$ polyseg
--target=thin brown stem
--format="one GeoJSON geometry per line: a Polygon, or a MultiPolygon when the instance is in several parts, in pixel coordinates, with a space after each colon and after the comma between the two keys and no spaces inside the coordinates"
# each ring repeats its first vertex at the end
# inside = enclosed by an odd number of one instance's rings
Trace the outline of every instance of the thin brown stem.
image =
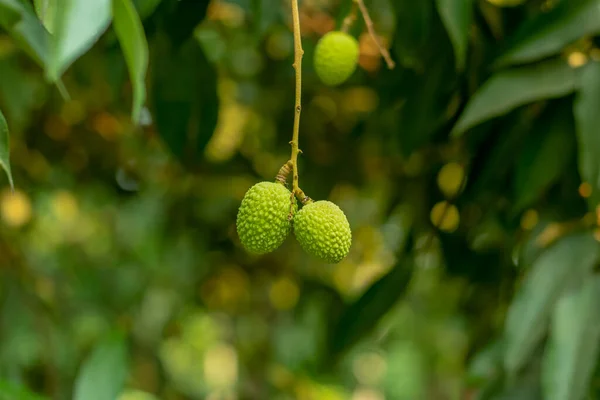
{"type": "Polygon", "coordinates": [[[354,3],[353,1],[351,10],[349,13],[344,19],[341,27],[341,31],[347,33],[357,18],[357,6],[355,1],[354,3]]]}
{"type": "Polygon", "coordinates": [[[302,69],[302,64],[303,50],[301,41],[300,20],[299,15],[298,0],[291,0],[292,6],[293,27],[294,45],[294,61],[293,66],[295,70],[295,110],[293,130],[293,134],[291,143],[291,156],[290,161],[292,165],[292,177],[293,185],[292,192],[300,199],[305,196],[299,187],[299,181],[297,161],[300,152],[299,145],[299,132],[301,109],[302,69]]]}
{"type": "Polygon", "coordinates": [[[367,8],[362,0],[354,0],[354,2],[359,8],[365,22],[365,24],[370,35],[374,41],[377,46],[389,69],[393,69],[395,67],[395,63],[392,59],[388,51],[382,44],[376,32],[375,33],[374,25],[371,19],[367,8]]]}

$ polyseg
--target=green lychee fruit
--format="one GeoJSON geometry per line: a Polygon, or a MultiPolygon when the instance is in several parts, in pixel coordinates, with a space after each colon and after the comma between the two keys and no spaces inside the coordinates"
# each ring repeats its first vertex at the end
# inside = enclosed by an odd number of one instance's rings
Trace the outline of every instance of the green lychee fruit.
{"type": "Polygon", "coordinates": [[[290,202],[293,201],[292,216],[297,210],[297,204],[295,198],[291,199],[291,193],[283,184],[271,182],[260,182],[251,187],[246,193],[239,208],[236,224],[239,237],[242,244],[250,253],[263,254],[271,252],[278,248],[290,233],[292,221],[288,218],[290,213],[290,202]]]}
{"type": "Polygon", "coordinates": [[[329,201],[317,201],[306,205],[294,216],[294,233],[302,248],[308,253],[319,258],[328,263],[334,264],[339,262],[348,254],[351,244],[352,237],[349,223],[343,211],[336,205],[329,201]]]}
{"type": "Polygon", "coordinates": [[[314,57],[314,65],[316,73],[323,83],[330,86],[336,86],[346,81],[355,71],[358,63],[359,53],[359,45],[356,39],[347,33],[339,31],[331,31],[323,36],[319,41],[316,46],[314,57]]]}

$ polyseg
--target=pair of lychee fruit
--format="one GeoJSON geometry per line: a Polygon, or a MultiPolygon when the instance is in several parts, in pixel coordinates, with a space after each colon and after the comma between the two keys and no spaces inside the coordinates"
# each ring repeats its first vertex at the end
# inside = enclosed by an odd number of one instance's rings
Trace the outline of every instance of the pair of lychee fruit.
{"type": "Polygon", "coordinates": [[[294,196],[282,183],[265,181],[256,184],[248,190],[243,199],[237,215],[237,231],[242,245],[250,252],[256,254],[264,254],[276,250],[284,241],[292,230],[301,247],[309,254],[331,264],[340,262],[349,252],[352,238],[350,226],[344,212],[335,204],[329,201],[316,201],[308,200],[298,211],[298,205],[294,196]]]}

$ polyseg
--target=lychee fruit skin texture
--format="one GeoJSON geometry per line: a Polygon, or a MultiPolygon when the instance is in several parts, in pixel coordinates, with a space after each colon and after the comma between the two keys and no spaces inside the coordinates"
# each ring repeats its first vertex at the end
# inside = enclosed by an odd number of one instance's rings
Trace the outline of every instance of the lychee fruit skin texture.
{"type": "Polygon", "coordinates": [[[318,201],[304,205],[294,218],[294,232],[297,239],[304,251],[328,263],[334,264],[339,262],[348,255],[351,244],[352,238],[350,226],[344,212],[336,205],[329,201],[318,201]]]}
{"type": "Polygon", "coordinates": [[[358,63],[359,53],[359,45],[356,39],[350,35],[346,33],[338,31],[331,31],[323,36],[316,45],[314,57],[314,65],[316,73],[323,83],[330,86],[336,86],[346,81],[355,71],[358,63]]]}
{"type": "Polygon", "coordinates": [[[283,184],[265,181],[256,184],[247,191],[243,199],[238,212],[236,224],[237,230],[241,243],[250,253],[263,254],[276,250],[285,240],[291,230],[291,222],[288,218],[290,211],[290,201],[294,202],[293,214],[297,209],[296,200],[291,198],[291,193],[283,184]]]}

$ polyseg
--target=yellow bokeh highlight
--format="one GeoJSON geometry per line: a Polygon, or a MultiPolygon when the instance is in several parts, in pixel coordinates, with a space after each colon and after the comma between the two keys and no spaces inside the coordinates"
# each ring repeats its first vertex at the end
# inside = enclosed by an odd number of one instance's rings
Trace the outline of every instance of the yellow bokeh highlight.
{"type": "Polygon", "coordinates": [[[369,352],[359,355],[353,362],[352,369],[355,377],[360,384],[372,386],[377,385],[382,381],[385,376],[387,369],[387,363],[384,357],[374,352],[369,352]]]}
{"type": "Polygon", "coordinates": [[[214,388],[226,388],[234,385],[238,378],[238,357],[234,348],[227,344],[219,344],[207,350],[204,359],[204,378],[207,384],[214,388]]]}
{"type": "Polygon", "coordinates": [[[564,228],[558,223],[549,223],[544,229],[537,237],[535,243],[540,247],[544,248],[548,246],[554,242],[559,238],[565,233],[564,228]]]}
{"type": "Polygon", "coordinates": [[[61,108],[60,115],[63,121],[67,124],[72,126],[81,122],[86,118],[86,109],[84,104],[80,102],[75,100],[70,100],[72,101],[65,102],[61,108]]]}
{"type": "Polygon", "coordinates": [[[379,98],[377,94],[373,89],[366,87],[354,87],[345,91],[342,104],[345,111],[351,113],[368,113],[376,109],[379,103],[379,98]]]}
{"type": "Polygon", "coordinates": [[[252,114],[249,108],[237,103],[231,104],[223,104],[219,111],[219,114],[217,126],[205,150],[206,158],[213,162],[223,162],[228,160],[234,156],[242,144],[245,136],[245,127],[252,114]]]}
{"type": "Polygon", "coordinates": [[[358,388],[353,394],[351,400],[385,400],[384,392],[369,388],[358,388]]]}
{"type": "Polygon", "coordinates": [[[15,190],[14,192],[4,191],[0,199],[0,213],[5,224],[12,227],[21,227],[30,221],[32,216],[32,207],[30,199],[25,193],[15,190]]]}
{"type": "Polygon", "coordinates": [[[46,135],[53,139],[57,141],[61,141],[67,139],[70,133],[71,128],[60,116],[50,115],[44,124],[44,131],[46,135]]]}
{"type": "Polygon", "coordinates": [[[137,390],[127,390],[121,394],[118,398],[117,400],[157,400],[159,399],[155,396],[149,393],[137,390]]]}
{"type": "Polygon", "coordinates": [[[433,225],[440,230],[449,233],[454,232],[458,228],[460,221],[460,215],[457,207],[451,204],[446,201],[442,201],[435,204],[431,211],[430,215],[430,219],[433,225]]]}
{"type": "Polygon", "coordinates": [[[102,112],[96,115],[95,115],[92,121],[92,126],[95,131],[102,136],[105,140],[110,141],[114,140],[117,136],[123,132],[123,127],[120,121],[113,115],[105,112],[102,112]]]}
{"type": "Polygon", "coordinates": [[[584,182],[579,186],[578,191],[581,197],[585,198],[589,198],[592,194],[593,188],[592,190],[592,186],[589,183],[585,182],[584,182]]]}
{"type": "Polygon", "coordinates": [[[282,389],[290,386],[295,382],[295,378],[292,372],[291,372],[283,366],[278,364],[270,366],[268,373],[270,383],[276,387],[282,389]]]}
{"type": "Polygon", "coordinates": [[[325,385],[314,382],[307,379],[302,379],[297,382],[294,389],[297,400],[345,400],[349,397],[340,388],[333,386],[325,385]]]}
{"type": "Polygon", "coordinates": [[[201,296],[210,309],[222,309],[230,312],[234,312],[246,303],[250,295],[250,281],[245,271],[237,266],[227,266],[217,275],[205,282],[201,289],[201,296]]]}
{"type": "Polygon", "coordinates": [[[499,7],[511,7],[516,6],[522,4],[528,0],[487,0],[489,3],[499,7]]]}
{"type": "Polygon", "coordinates": [[[72,193],[65,191],[58,191],[53,197],[51,201],[51,207],[52,211],[55,216],[60,222],[65,224],[72,223],[76,221],[79,215],[79,206],[78,202],[76,198],[72,193]]]}
{"type": "Polygon", "coordinates": [[[281,310],[288,310],[293,308],[297,303],[300,292],[299,288],[296,282],[290,278],[286,277],[283,277],[273,282],[269,290],[269,299],[274,308],[281,310]]]}
{"type": "Polygon", "coordinates": [[[212,1],[208,7],[207,18],[216,21],[221,21],[225,25],[231,28],[240,27],[244,23],[245,15],[244,9],[238,5],[222,1],[212,1]]]}
{"type": "Polygon", "coordinates": [[[446,197],[453,197],[460,191],[463,181],[465,175],[465,171],[462,165],[458,163],[454,162],[450,162],[442,167],[437,176],[437,183],[440,190],[446,197]]]}
{"type": "Polygon", "coordinates": [[[521,228],[524,230],[531,230],[538,224],[539,220],[539,216],[537,211],[532,209],[530,209],[523,213],[523,214],[520,221],[521,228]]]}
{"type": "Polygon", "coordinates": [[[571,53],[568,56],[567,60],[569,65],[573,68],[578,68],[586,64],[588,60],[588,59],[587,55],[579,51],[575,51],[571,53]]]}
{"type": "Polygon", "coordinates": [[[175,338],[169,338],[161,344],[160,350],[160,356],[165,369],[172,377],[176,377],[183,380],[187,377],[191,375],[197,378],[201,373],[202,369],[198,359],[199,354],[189,342],[175,338]]]}

